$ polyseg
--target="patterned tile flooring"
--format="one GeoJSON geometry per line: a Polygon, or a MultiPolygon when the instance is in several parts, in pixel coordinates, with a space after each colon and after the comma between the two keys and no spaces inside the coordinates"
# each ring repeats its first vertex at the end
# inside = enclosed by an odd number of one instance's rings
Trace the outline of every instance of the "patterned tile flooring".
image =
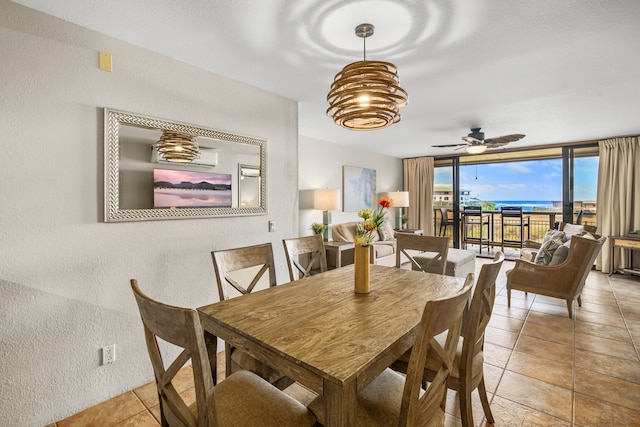
{"type": "MultiPolygon", "coordinates": [[[[485,349],[485,378],[496,426],[640,426],[640,278],[619,275],[609,276],[593,270],[590,274],[582,296],[583,306],[575,308],[574,319],[569,319],[564,301],[522,292],[513,292],[511,309],[507,307],[504,271],[512,268],[514,262],[506,261],[497,282],[498,292],[491,322],[487,330],[485,349]]],[[[53,424],[58,427],[85,426],[158,426],[159,413],[154,383],[149,383],[53,424]]],[[[450,391],[447,401],[446,427],[461,425],[455,392],[450,391]]],[[[306,404],[313,398],[313,393],[295,383],[285,391],[306,404]]],[[[181,392],[192,400],[194,395],[189,369],[183,369],[181,392]]],[[[487,426],[478,397],[473,393],[475,426],[487,426]]],[[[487,259],[477,258],[476,265],[478,269],[487,259]]]]}

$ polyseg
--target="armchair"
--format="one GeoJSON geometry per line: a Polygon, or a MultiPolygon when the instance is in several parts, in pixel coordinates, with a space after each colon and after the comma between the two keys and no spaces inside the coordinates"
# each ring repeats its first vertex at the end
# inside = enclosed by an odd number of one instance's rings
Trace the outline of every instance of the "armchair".
{"type": "Polygon", "coordinates": [[[593,238],[574,236],[571,240],[568,257],[563,263],[556,265],[544,265],[536,264],[520,259],[515,260],[515,267],[507,272],[507,288],[508,306],[510,306],[511,298],[511,293],[514,289],[566,300],[569,315],[572,319],[572,302],[576,298],[581,307],[581,294],[587,276],[606,238],[597,235],[593,238]]]}
{"type": "MultiPolygon", "coordinates": [[[[523,243],[523,247],[520,252],[520,258],[533,263],[537,253],[541,246],[541,242],[539,242],[527,239],[523,243]]],[[[597,227],[588,225],[576,225],[568,223],[560,222],[562,223],[556,223],[557,227],[555,228],[561,231],[565,231],[565,226],[568,225],[571,229],[571,233],[567,234],[567,238],[568,237],[577,233],[587,232],[595,235],[597,232],[597,227]]]]}

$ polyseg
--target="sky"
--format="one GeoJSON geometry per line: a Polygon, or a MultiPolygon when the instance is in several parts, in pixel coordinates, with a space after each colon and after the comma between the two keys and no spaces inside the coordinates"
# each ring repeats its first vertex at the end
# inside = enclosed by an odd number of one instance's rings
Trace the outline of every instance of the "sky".
{"type": "MultiPolygon", "coordinates": [[[[552,159],[550,160],[539,160],[463,166],[460,167],[460,183],[462,190],[470,190],[470,197],[488,201],[562,201],[562,159],[552,159]]],[[[596,194],[598,163],[598,157],[575,158],[574,183],[574,201],[596,201],[596,194]]],[[[434,179],[436,184],[452,184],[451,168],[436,168],[434,179]]]]}
{"type": "Polygon", "coordinates": [[[224,184],[231,185],[231,175],[227,174],[212,173],[162,169],[154,169],[154,181],[164,181],[176,184],[184,181],[195,182],[208,182],[212,184],[224,184]]]}

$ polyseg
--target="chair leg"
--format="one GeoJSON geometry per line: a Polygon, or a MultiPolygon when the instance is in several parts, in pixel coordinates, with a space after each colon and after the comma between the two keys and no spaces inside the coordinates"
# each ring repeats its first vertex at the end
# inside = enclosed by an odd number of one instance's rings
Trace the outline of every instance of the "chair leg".
{"type": "Polygon", "coordinates": [[[510,307],[511,297],[511,289],[509,288],[507,288],[507,297],[508,307],[510,307]]]}
{"type": "Polygon", "coordinates": [[[231,359],[232,347],[227,343],[225,343],[225,378],[230,376],[232,373],[232,363],[231,359]]]}
{"type": "Polygon", "coordinates": [[[491,411],[489,402],[484,381],[484,376],[478,385],[478,391],[479,395],[487,422],[494,424],[494,419],[491,411]]]}
{"type": "Polygon", "coordinates": [[[166,418],[162,398],[158,393],[160,411],[161,419],[161,426],[164,427],[170,427],[168,420],[166,418]]]}
{"type": "Polygon", "coordinates": [[[209,359],[213,382],[215,386],[218,382],[217,351],[217,337],[209,333],[205,332],[204,336],[205,338],[205,342],[209,359]]]}
{"type": "Polygon", "coordinates": [[[471,391],[466,389],[464,390],[458,390],[459,398],[460,411],[462,420],[462,427],[473,427],[474,425],[472,409],[471,391]]]}
{"type": "Polygon", "coordinates": [[[566,300],[568,310],[569,318],[572,318],[572,306],[573,300],[574,299],[570,298],[566,300]]]}
{"type": "Polygon", "coordinates": [[[582,306],[581,301],[581,296],[578,296],[577,298],[578,306],[580,307],[582,306]]]}

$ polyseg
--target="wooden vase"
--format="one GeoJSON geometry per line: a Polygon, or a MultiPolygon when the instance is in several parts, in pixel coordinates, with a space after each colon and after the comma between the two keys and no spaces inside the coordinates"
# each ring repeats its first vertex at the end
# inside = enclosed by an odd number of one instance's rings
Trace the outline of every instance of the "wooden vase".
{"type": "Polygon", "coordinates": [[[370,248],[367,246],[356,245],[354,249],[354,291],[357,293],[369,293],[370,289],[370,248]]]}

